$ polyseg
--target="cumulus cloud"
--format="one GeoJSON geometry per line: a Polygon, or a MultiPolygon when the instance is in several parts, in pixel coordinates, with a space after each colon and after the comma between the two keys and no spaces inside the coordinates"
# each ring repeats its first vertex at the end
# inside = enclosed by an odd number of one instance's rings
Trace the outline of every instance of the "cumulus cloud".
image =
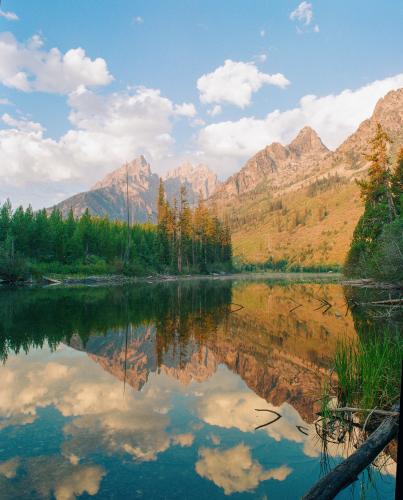
{"type": "Polygon", "coordinates": [[[19,17],[14,12],[8,11],[3,11],[1,8],[0,11],[0,17],[2,17],[10,21],[15,21],[19,20],[19,17]]]}
{"type": "Polygon", "coordinates": [[[184,103],[179,105],[175,105],[175,109],[174,107],[175,113],[179,116],[190,117],[194,117],[197,113],[195,107],[192,103],[184,103]]]}
{"type": "Polygon", "coordinates": [[[250,117],[244,117],[236,121],[224,121],[208,125],[200,130],[197,140],[200,161],[207,163],[224,174],[230,173],[248,158],[267,145],[275,141],[285,144],[289,143],[297,134],[301,128],[308,125],[315,129],[324,142],[329,148],[334,149],[354,131],[362,121],[371,116],[376,102],[388,92],[403,87],[403,73],[391,77],[372,82],[355,90],[346,89],[338,94],[332,94],[324,96],[307,95],[301,98],[297,107],[285,111],[275,110],[262,118],[250,117]],[[223,165],[229,165],[226,171],[223,165]]]}
{"type": "Polygon", "coordinates": [[[25,43],[19,43],[12,33],[1,33],[0,38],[0,82],[4,85],[25,92],[38,91],[67,94],[73,91],[80,85],[90,86],[102,86],[108,84],[114,79],[108,70],[105,60],[101,58],[91,59],[87,56],[85,50],[80,47],[68,50],[64,55],[59,49],[53,48],[48,51],[41,50],[43,42],[40,36],[36,35],[25,43]]]}
{"type": "Polygon", "coordinates": [[[193,444],[195,437],[192,433],[182,433],[184,434],[179,434],[173,437],[173,442],[178,445],[182,447],[189,447],[193,444]]]}
{"type": "Polygon", "coordinates": [[[299,21],[306,25],[310,24],[313,18],[313,13],[312,4],[308,2],[304,1],[299,4],[295,10],[290,13],[290,19],[299,21]]]}
{"type": "Polygon", "coordinates": [[[199,451],[199,459],[195,467],[198,474],[212,481],[219,487],[223,489],[226,495],[253,490],[258,486],[260,482],[272,479],[280,481],[284,481],[293,470],[286,466],[268,470],[264,470],[259,462],[251,458],[250,448],[244,444],[240,444],[232,448],[225,450],[202,448],[199,451]]]}
{"type": "MultiPolygon", "coordinates": [[[[0,391],[0,422],[3,428],[18,425],[27,425],[35,421],[38,409],[53,405],[65,417],[71,417],[63,429],[65,437],[61,447],[62,454],[71,465],[76,465],[84,458],[95,453],[125,454],[139,461],[151,461],[174,444],[184,447],[192,445],[195,436],[191,433],[171,434],[166,430],[170,423],[169,415],[171,392],[170,387],[146,385],[141,392],[129,391],[122,400],[122,384],[87,357],[66,355],[66,347],[54,360],[44,363],[34,357],[23,359],[11,356],[3,370],[0,391]]],[[[0,473],[11,474],[11,464],[0,464],[0,473]]]]}
{"type": "MultiPolygon", "coordinates": [[[[68,117],[73,127],[57,140],[46,137],[44,128],[38,123],[25,119],[17,119],[8,114],[3,114],[0,120],[10,128],[0,129],[0,175],[4,186],[21,187],[38,182],[42,184],[51,182],[55,192],[62,191],[60,183],[73,182],[76,190],[92,184],[106,173],[138,155],[143,154],[151,161],[156,161],[169,155],[174,142],[172,131],[173,124],[176,119],[194,117],[196,112],[193,104],[185,103],[176,105],[157,90],[140,87],[121,92],[101,96],[81,86],[75,91],[69,94],[68,103],[71,110],[68,117]]],[[[58,200],[48,198],[49,205],[58,200]]]]}
{"type": "Polygon", "coordinates": [[[5,477],[14,481],[0,482],[0,497],[6,500],[26,497],[27,492],[35,492],[37,497],[46,498],[53,497],[57,500],[72,500],[85,493],[92,496],[98,493],[101,481],[105,473],[104,467],[89,465],[76,465],[60,456],[43,456],[24,458],[17,457],[8,461],[5,477]],[[22,469],[22,473],[19,477],[15,478],[17,468],[22,469]]]}
{"type": "Polygon", "coordinates": [[[201,102],[206,104],[213,103],[229,103],[239,107],[244,108],[250,104],[253,93],[258,91],[264,85],[273,85],[284,89],[290,83],[283,74],[277,73],[272,75],[260,72],[254,62],[238,62],[227,59],[223,65],[217,68],[212,72],[201,76],[197,81],[197,87],[199,91],[201,102]]]}

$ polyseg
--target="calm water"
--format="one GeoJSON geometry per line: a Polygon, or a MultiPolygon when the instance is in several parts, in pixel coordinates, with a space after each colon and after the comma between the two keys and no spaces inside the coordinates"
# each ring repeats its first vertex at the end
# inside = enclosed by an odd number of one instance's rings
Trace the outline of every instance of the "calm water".
{"type": "MultiPolygon", "coordinates": [[[[297,499],[319,478],[324,465],[320,441],[313,426],[324,375],[330,365],[338,337],[354,338],[377,319],[360,311],[352,313],[346,307],[345,294],[352,293],[337,284],[279,283],[267,281],[209,281],[137,285],[123,288],[89,288],[0,291],[0,426],[0,499],[85,498],[209,499],[220,498],[297,499]],[[272,409],[282,416],[273,424],[254,430],[274,418],[273,414],[255,409],[272,409]],[[325,299],[333,306],[326,311],[318,299],[325,299]]],[[[361,488],[366,488],[366,498],[394,499],[395,465],[392,459],[382,470],[372,469],[372,488],[364,478],[337,498],[360,498],[361,488]]],[[[343,445],[329,444],[330,465],[336,464],[346,452],[343,445]]]]}

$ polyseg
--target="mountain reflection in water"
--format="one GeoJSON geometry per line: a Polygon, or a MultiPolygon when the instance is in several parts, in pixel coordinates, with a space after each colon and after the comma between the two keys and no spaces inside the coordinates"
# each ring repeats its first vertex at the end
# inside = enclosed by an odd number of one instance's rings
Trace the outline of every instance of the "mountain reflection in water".
{"type": "MultiPolygon", "coordinates": [[[[299,498],[320,475],[321,446],[313,426],[325,373],[330,364],[339,338],[354,338],[361,316],[353,317],[346,305],[345,292],[339,284],[277,284],[266,281],[197,281],[110,288],[45,289],[0,291],[0,355],[5,363],[0,369],[0,498],[73,498],[90,495],[100,498],[219,498],[234,494],[255,498],[299,498]],[[274,415],[257,409],[276,411],[282,418],[265,427],[274,415]],[[321,299],[332,305],[331,309],[321,308],[321,299]]],[[[393,462],[374,478],[382,498],[394,498],[393,462]]],[[[337,463],[346,451],[335,445],[327,450],[337,463]]],[[[339,498],[360,496],[350,488],[339,498]]],[[[368,498],[376,494],[369,489],[368,498]]]]}

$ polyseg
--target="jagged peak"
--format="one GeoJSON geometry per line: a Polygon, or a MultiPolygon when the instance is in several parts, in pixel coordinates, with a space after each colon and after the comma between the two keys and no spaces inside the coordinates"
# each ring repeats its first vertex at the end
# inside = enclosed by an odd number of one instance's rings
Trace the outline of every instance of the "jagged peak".
{"type": "Polygon", "coordinates": [[[190,160],[185,160],[175,168],[167,172],[163,177],[164,181],[171,178],[181,178],[186,179],[196,174],[200,174],[216,176],[216,175],[207,165],[203,164],[194,165],[190,160]]]}
{"type": "Polygon", "coordinates": [[[304,126],[299,132],[292,142],[288,145],[288,149],[293,152],[299,155],[307,153],[316,152],[329,152],[328,148],[323,144],[319,136],[314,129],[309,126],[304,126]]]}
{"type": "Polygon", "coordinates": [[[152,174],[150,165],[142,154],[140,156],[134,159],[129,162],[125,163],[115,170],[108,174],[100,181],[95,184],[92,188],[92,190],[99,189],[108,186],[112,184],[118,184],[122,182],[126,182],[126,175],[129,174],[129,181],[135,181],[142,177],[150,177],[152,174]]]}

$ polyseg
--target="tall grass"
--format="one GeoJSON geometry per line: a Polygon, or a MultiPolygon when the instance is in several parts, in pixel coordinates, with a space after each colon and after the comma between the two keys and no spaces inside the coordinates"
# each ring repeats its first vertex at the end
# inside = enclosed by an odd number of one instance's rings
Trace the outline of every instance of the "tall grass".
{"type": "Polygon", "coordinates": [[[363,339],[351,342],[341,342],[336,346],[335,365],[335,372],[337,376],[337,396],[339,405],[370,409],[376,408],[388,409],[399,397],[400,393],[401,375],[403,355],[403,338],[395,333],[388,332],[383,335],[370,335],[363,339]]]}

